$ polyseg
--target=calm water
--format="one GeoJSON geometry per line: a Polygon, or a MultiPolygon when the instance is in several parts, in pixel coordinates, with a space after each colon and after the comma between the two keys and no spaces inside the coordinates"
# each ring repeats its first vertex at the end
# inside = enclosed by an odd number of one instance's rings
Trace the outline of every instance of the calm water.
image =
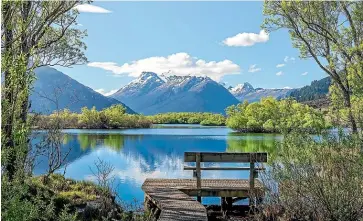
{"type": "MultiPolygon", "coordinates": [[[[192,178],[192,171],[183,171],[183,154],[187,151],[239,152],[265,151],[271,153],[274,149],[275,141],[281,138],[279,135],[267,134],[238,134],[225,127],[207,127],[192,125],[159,125],[155,128],[147,129],[103,130],[63,130],[66,135],[63,144],[65,150],[71,149],[68,159],[68,164],[65,175],[76,180],[95,180],[91,170],[95,170],[94,164],[99,158],[113,165],[115,169],[113,174],[116,179],[115,186],[122,199],[129,202],[135,200],[143,202],[143,193],[141,189],[142,184],[146,178],[192,178]]],[[[202,177],[207,178],[248,178],[248,171],[202,171],[202,177]]],[[[41,174],[45,172],[47,164],[46,159],[39,159],[38,164],[35,169],[35,174],[41,174]]],[[[207,200],[203,203],[211,203],[213,199],[207,200]]],[[[239,166],[235,164],[232,166],[239,166]]]]}

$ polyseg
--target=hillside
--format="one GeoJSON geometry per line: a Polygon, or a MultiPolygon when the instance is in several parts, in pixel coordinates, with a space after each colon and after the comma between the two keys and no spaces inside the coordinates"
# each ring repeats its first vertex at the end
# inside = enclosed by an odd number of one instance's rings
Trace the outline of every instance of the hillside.
{"type": "Polygon", "coordinates": [[[295,90],[291,92],[290,96],[294,98],[298,101],[300,102],[304,102],[322,99],[326,98],[326,94],[327,95],[329,91],[329,87],[331,83],[331,77],[327,77],[320,80],[313,80],[311,84],[295,90]]]}
{"type": "Polygon", "coordinates": [[[42,67],[35,70],[36,78],[30,98],[31,105],[30,110],[32,112],[48,114],[56,110],[67,108],[74,112],[80,112],[82,107],[92,108],[94,105],[98,111],[114,104],[122,104],[127,107],[127,113],[135,113],[134,111],[116,99],[106,97],[90,88],[82,84],[59,71],[53,68],[47,67],[42,67]]]}

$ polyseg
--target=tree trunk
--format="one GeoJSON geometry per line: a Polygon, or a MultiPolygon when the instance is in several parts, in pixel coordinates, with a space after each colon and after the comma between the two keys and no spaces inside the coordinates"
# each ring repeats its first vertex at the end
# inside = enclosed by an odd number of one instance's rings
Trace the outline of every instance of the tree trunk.
{"type": "Polygon", "coordinates": [[[352,131],[353,133],[357,133],[358,131],[357,124],[352,111],[351,100],[350,102],[351,97],[349,91],[345,90],[343,90],[344,100],[344,105],[347,109],[348,107],[348,115],[349,121],[351,125],[352,131]]]}
{"type": "MultiPolygon", "coordinates": [[[[10,71],[5,68],[4,72],[4,95],[2,107],[2,119],[3,117],[2,125],[4,144],[3,148],[7,150],[8,158],[6,161],[5,168],[10,180],[12,179],[15,172],[15,162],[16,158],[15,154],[13,150],[14,146],[13,133],[13,110],[10,108],[13,107],[13,87],[12,82],[11,75],[10,71]]],[[[7,15],[11,9],[11,3],[7,2],[8,3],[3,4],[3,12],[2,10],[4,21],[3,19],[4,39],[4,44],[5,50],[3,51],[3,55],[5,58],[3,62],[11,62],[11,59],[13,59],[12,52],[12,48],[13,34],[11,26],[11,17],[7,15]]]]}

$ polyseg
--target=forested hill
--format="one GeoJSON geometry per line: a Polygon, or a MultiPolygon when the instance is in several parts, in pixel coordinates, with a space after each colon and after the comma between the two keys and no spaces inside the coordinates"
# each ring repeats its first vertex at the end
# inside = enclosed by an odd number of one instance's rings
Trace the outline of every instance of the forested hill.
{"type": "Polygon", "coordinates": [[[320,80],[313,80],[311,84],[295,90],[291,92],[290,96],[294,98],[298,101],[300,102],[304,102],[318,100],[326,98],[329,91],[329,87],[331,83],[331,77],[327,77],[320,80]]]}

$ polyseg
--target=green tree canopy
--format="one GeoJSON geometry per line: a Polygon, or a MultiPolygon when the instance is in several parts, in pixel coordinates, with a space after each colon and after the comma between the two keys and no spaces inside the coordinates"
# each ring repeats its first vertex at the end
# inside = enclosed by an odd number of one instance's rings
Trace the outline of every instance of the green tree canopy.
{"type": "Polygon", "coordinates": [[[333,90],[336,90],[335,102],[337,107],[346,109],[347,117],[353,130],[357,132],[357,119],[353,112],[353,97],[358,96],[362,97],[363,69],[363,3],[360,1],[266,1],[264,7],[265,22],[262,26],[265,30],[272,31],[283,28],[288,29],[291,37],[293,46],[299,49],[301,58],[313,58],[320,68],[332,78],[333,82],[333,90]]]}

